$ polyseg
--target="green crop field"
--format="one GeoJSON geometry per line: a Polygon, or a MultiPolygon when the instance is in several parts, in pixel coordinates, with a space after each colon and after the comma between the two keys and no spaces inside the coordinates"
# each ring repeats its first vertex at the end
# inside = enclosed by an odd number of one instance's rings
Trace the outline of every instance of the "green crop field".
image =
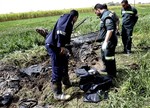
{"type": "MultiPolygon", "coordinates": [[[[57,102],[53,103],[50,97],[46,99],[47,103],[51,101],[53,105],[57,108],[98,108],[150,108],[150,49],[150,22],[149,24],[150,18],[150,5],[135,5],[139,13],[139,19],[135,27],[133,35],[133,49],[134,53],[130,56],[126,56],[122,54],[116,53],[116,57],[118,76],[116,80],[116,88],[110,90],[109,95],[109,99],[103,101],[99,103],[85,103],[79,99],[78,101],[75,99],[65,103],[57,102]],[[135,64],[139,65],[137,69],[130,68],[130,64],[135,64]]],[[[37,16],[32,16],[33,13],[26,13],[23,17],[23,14],[19,15],[17,14],[9,16],[10,15],[0,15],[1,20],[0,25],[0,60],[3,62],[13,64],[22,67],[30,65],[30,60],[34,57],[36,57],[38,62],[42,62],[45,55],[47,54],[44,47],[44,38],[37,33],[34,29],[41,27],[46,28],[50,31],[53,27],[60,14],[67,12],[65,11],[58,12],[58,14],[56,10],[53,14],[47,15],[43,12],[39,12],[37,16]]],[[[84,18],[88,17],[88,19],[79,27],[74,31],[73,36],[85,34],[99,30],[99,20],[92,9],[80,9],[80,13],[79,18],[77,24],[84,18]]],[[[115,6],[113,7],[109,7],[109,9],[115,11],[119,16],[121,22],[121,16],[120,14],[121,10],[121,6],[115,6]]],[[[121,52],[123,48],[121,40],[121,37],[118,37],[119,40],[116,52],[121,52]]],[[[121,29],[121,24],[120,27],[121,29]]]]}

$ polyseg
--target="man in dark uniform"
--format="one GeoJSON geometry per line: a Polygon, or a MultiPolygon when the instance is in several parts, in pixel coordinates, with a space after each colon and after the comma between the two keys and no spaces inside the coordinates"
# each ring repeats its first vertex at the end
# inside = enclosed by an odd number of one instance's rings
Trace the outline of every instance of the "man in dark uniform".
{"type": "Polygon", "coordinates": [[[100,4],[96,4],[94,8],[95,12],[96,15],[100,17],[101,21],[100,22],[100,37],[102,42],[103,42],[101,51],[102,59],[103,62],[106,68],[107,69],[105,69],[109,76],[112,77],[116,77],[116,69],[115,54],[115,50],[117,43],[117,37],[115,32],[116,30],[116,24],[114,18],[113,13],[106,9],[105,9],[104,5],[100,4]]]}
{"type": "Polygon", "coordinates": [[[67,95],[63,94],[62,89],[62,83],[67,86],[71,86],[70,79],[69,81],[68,68],[68,55],[69,53],[65,46],[68,44],[70,44],[71,36],[74,23],[77,21],[78,17],[78,11],[74,10],[71,10],[69,14],[65,14],[61,16],[60,17],[56,23],[53,30],[49,33],[46,37],[45,45],[48,53],[50,55],[52,66],[52,78],[51,83],[52,81],[52,86],[54,94],[54,98],[58,100],[68,100],[70,97],[70,95],[67,95]]]}
{"type": "Polygon", "coordinates": [[[121,3],[122,7],[123,7],[121,11],[122,17],[122,31],[121,36],[122,34],[122,40],[124,47],[124,53],[129,54],[131,53],[132,37],[132,35],[133,29],[138,19],[138,14],[136,13],[138,13],[136,9],[129,4],[128,5],[128,1],[127,0],[123,0],[121,3]]]}
{"type": "MultiPolygon", "coordinates": [[[[119,16],[114,12],[116,11],[109,10],[112,12],[115,19],[116,25],[116,35],[120,36],[119,27],[119,22],[120,24],[119,16]]],[[[103,4],[105,10],[106,8],[108,11],[107,4],[103,4]]]]}

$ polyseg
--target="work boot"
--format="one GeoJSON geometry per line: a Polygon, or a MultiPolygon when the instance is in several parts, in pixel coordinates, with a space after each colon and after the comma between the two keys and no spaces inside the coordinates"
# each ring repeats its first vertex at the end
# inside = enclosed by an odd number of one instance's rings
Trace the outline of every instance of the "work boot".
{"type": "Polygon", "coordinates": [[[123,48],[125,49],[121,52],[124,54],[128,53],[127,52],[126,47],[123,48]]]}
{"type": "Polygon", "coordinates": [[[65,90],[71,87],[72,85],[70,81],[68,75],[67,77],[63,77],[62,79],[63,85],[64,83],[65,90]]]}
{"type": "Polygon", "coordinates": [[[131,50],[127,50],[127,54],[130,55],[131,54],[131,50]]]}
{"type": "Polygon", "coordinates": [[[62,93],[62,87],[61,82],[56,82],[54,83],[53,81],[52,86],[52,87],[54,94],[54,99],[57,100],[63,100],[61,101],[69,100],[71,96],[70,95],[66,95],[62,93]]]}

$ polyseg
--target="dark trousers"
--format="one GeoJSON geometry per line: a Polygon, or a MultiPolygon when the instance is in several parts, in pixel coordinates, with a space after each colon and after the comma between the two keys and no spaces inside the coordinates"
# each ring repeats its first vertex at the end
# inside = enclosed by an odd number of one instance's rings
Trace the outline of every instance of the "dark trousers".
{"type": "MultiPolygon", "coordinates": [[[[52,81],[53,83],[58,82],[60,83],[65,76],[66,80],[69,80],[68,71],[68,56],[66,55],[60,55],[60,48],[57,48],[47,45],[46,46],[47,51],[50,56],[52,67],[52,81]]],[[[63,83],[65,83],[64,81],[63,83]]]]}
{"type": "Polygon", "coordinates": [[[115,51],[116,45],[112,45],[108,46],[106,50],[103,51],[101,48],[101,52],[102,60],[106,68],[106,70],[109,76],[114,77],[116,77],[116,66],[115,55],[115,51]]]}
{"type": "Polygon", "coordinates": [[[124,52],[131,52],[132,42],[132,37],[133,27],[131,28],[129,28],[122,26],[122,42],[124,46],[124,52]]]}

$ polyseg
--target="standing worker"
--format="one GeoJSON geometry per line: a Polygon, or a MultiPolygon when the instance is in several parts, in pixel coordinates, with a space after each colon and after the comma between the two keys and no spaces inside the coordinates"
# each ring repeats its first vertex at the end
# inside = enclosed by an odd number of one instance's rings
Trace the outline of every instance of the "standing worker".
{"type": "Polygon", "coordinates": [[[124,53],[129,54],[131,53],[132,37],[132,35],[133,29],[138,19],[138,13],[136,9],[129,4],[128,5],[128,1],[127,0],[123,0],[121,3],[122,7],[123,7],[121,11],[122,17],[122,31],[121,36],[122,34],[122,40],[124,47],[124,53]]]}
{"type": "Polygon", "coordinates": [[[52,79],[51,81],[52,87],[54,94],[54,98],[57,100],[66,100],[70,99],[70,95],[67,95],[63,94],[62,89],[62,83],[66,86],[71,86],[70,79],[69,81],[68,68],[68,50],[64,47],[68,44],[70,44],[72,31],[74,23],[77,21],[78,17],[78,11],[74,10],[71,10],[69,14],[65,14],[61,16],[60,17],[56,23],[53,30],[49,33],[46,37],[45,45],[48,53],[50,55],[52,67],[52,79]]]}
{"type": "MultiPolygon", "coordinates": [[[[120,36],[119,28],[119,24],[120,22],[119,17],[115,12],[115,11],[110,10],[113,14],[116,24],[116,35],[120,36]]],[[[106,8],[108,10],[107,4],[103,4],[105,10],[106,8]]]]}
{"type": "Polygon", "coordinates": [[[113,78],[114,77],[116,77],[116,70],[115,53],[115,49],[117,45],[117,37],[115,32],[116,30],[116,24],[114,20],[114,17],[112,12],[106,9],[105,10],[105,6],[101,4],[96,4],[94,8],[95,12],[96,15],[100,17],[101,21],[100,22],[100,38],[103,43],[102,46],[101,52],[102,60],[105,66],[105,69],[109,76],[113,78]]]}

